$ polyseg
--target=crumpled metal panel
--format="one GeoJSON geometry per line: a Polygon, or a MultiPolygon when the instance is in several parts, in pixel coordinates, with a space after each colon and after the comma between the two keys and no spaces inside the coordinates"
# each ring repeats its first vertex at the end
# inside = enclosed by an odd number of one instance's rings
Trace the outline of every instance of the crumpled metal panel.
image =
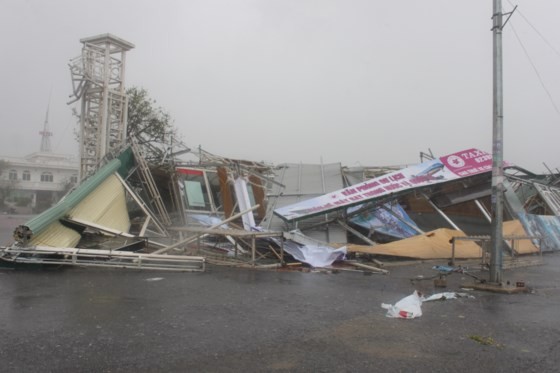
{"type": "Polygon", "coordinates": [[[115,175],[111,175],[67,214],[69,218],[94,223],[117,231],[128,232],[130,228],[130,221],[127,208],[125,190],[120,181],[115,175]]]}
{"type": "Polygon", "coordinates": [[[100,169],[93,175],[78,186],[75,190],[60,201],[59,203],[28,221],[28,222],[23,225],[27,227],[33,232],[33,235],[37,235],[64,216],[68,211],[74,207],[90,194],[94,190],[106,179],[116,171],[118,170],[121,165],[121,161],[118,159],[114,159],[100,169]]]}
{"type": "Polygon", "coordinates": [[[55,221],[49,225],[46,229],[42,230],[40,234],[34,235],[30,242],[31,245],[36,246],[65,247],[75,247],[81,239],[81,234],[72,229],[64,226],[58,221],[55,221]]]}
{"type": "MultiPolygon", "coordinates": [[[[326,193],[344,188],[342,168],[340,163],[324,164],[303,164],[281,164],[276,172],[275,181],[285,186],[284,188],[274,184],[268,195],[267,215],[262,227],[275,231],[291,230],[295,227],[288,227],[283,220],[272,214],[273,210],[281,207],[290,205],[300,201],[322,195],[326,193]]],[[[299,221],[297,227],[310,237],[324,242],[341,243],[347,243],[346,231],[336,223],[332,223],[327,226],[320,224],[326,220],[325,214],[299,221]],[[310,230],[305,228],[319,224],[310,230]]]]}

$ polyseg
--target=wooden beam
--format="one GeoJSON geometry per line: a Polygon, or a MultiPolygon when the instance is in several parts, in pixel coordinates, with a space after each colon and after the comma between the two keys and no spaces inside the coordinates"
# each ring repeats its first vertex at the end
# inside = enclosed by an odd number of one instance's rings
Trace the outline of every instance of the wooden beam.
{"type": "Polygon", "coordinates": [[[343,263],[346,263],[359,268],[367,269],[374,272],[377,272],[385,274],[389,273],[389,271],[387,270],[371,266],[356,262],[352,261],[346,261],[343,263]]]}

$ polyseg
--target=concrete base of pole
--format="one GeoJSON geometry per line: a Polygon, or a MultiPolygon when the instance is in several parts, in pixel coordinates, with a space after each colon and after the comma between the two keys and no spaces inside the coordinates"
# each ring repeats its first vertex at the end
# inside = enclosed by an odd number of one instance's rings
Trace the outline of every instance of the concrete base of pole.
{"type": "Polygon", "coordinates": [[[490,292],[504,294],[512,294],[527,293],[531,291],[525,284],[508,285],[504,284],[492,283],[482,283],[473,282],[469,283],[465,283],[460,286],[463,288],[465,288],[490,292]],[[517,285],[522,285],[518,287],[517,285]]]}

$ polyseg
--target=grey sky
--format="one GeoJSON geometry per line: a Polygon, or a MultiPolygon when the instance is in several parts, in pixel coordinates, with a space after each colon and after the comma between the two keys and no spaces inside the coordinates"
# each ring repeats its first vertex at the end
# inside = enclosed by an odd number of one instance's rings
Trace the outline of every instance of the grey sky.
{"type": "MultiPolygon", "coordinates": [[[[492,1],[406,0],[397,1],[365,0],[166,0],[162,1],[0,0],[0,26],[2,49],[0,97],[0,155],[20,155],[39,150],[40,135],[51,90],[50,123],[54,152],[77,152],[72,132],[76,126],[67,102],[71,89],[68,61],[82,52],[79,39],[109,32],[137,45],[127,56],[127,86],[143,86],[172,116],[186,143],[194,148],[200,145],[206,150],[223,156],[273,162],[341,162],[347,166],[417,163],[419,152],[430,148],[438,156],[473,147],[491,152],[492,114],[492,1]]],[[[518,0],[520,14],[515,14],[504,32],[505,159],[535,171],[544,171],[543,161],[550,167],[560,167],[560,117],[513,32],[513,25],[556,105],[560,108],[560,58],[521,16],[525,16],[558,52],[560,48],[560,3],[556,0],[518,0]]],[[[504,0],[504,11],[513,7],[504,0]]]]}

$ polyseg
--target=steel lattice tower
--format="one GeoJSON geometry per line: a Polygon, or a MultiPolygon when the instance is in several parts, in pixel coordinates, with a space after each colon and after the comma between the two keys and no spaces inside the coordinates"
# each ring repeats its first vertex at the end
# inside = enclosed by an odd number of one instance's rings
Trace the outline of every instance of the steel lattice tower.
{"type": "Polygon", "coordinates": [[[126,52],[134,48],[133,44],[110,34],[103,34],[79,40],[83,45],[81,55],[70,61],[70,69],[72,78],[74,102],[81,99],[80,126],[80,166],[79,175],[80,181],[94,173],[103,157],[110,151],[119,147],[126,141],[127,108],[128,102],[124,86],[126,52]]]}

